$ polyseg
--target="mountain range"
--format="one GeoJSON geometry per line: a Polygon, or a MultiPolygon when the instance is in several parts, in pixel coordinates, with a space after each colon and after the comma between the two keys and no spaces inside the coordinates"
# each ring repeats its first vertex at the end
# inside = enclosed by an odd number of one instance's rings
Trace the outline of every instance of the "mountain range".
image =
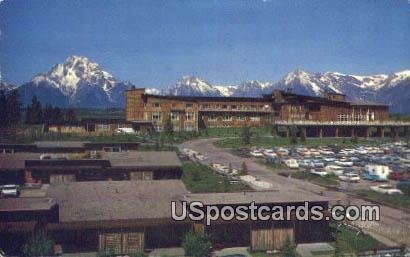
{"type": "MultiPolygon", "coordinates": [[[[173,85],[165,89],[147,88],[147,92],[153,94],[185,95],[194,96],[239,96],[256,97],[270,93],[275,89],[290,90],[295,93],[307,95],[319,96],[328,91],[345,94],[349,100],[375,102],[389,104],[391,112],[400,113],[410,113],[410,70],[406,70],[389,74],[383,74],[367,76],[350,75],[336,72],[312,73],[299,69],[286,74],[281,80],[274,82],[263,82],[254,80],[232,85],[215,85],[195,76],[184,76],[173,85]]],[[[70,56],[64,63],[55,65],[46,73],[36,75],[28,82],[16,87],[3,82],[0,83],[0,89],[7,90],[11,88],[17,88],[24,104],[29,103],[35,94],[42,103],[48,103],[62,107],[108,108],[113,107],[124,107],[125,90],[134,86],[131,82],[116,80],[109,72],[105,71],[97,64],[82,56],[70,56]]]]}

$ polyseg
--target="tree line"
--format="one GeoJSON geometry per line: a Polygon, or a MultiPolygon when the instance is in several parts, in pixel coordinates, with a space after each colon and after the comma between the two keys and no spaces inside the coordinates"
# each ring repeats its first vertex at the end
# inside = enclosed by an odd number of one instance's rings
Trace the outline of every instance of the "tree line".
{"type": "Polygon", "coordinates": [[[41,103],[36,96],[33,96],[31,103],[27,105],[24,112],[19,98],[19,94],[17,90],[12,90],[7,93],[3,90],[0,90],[0,123],[1,127],[11,127],[21,123],[30,124],[51,124],[68,123],[72,124],[78,122],[74,109],[62,110],[58,107],[47,104],[43,107],[41,103]]]}

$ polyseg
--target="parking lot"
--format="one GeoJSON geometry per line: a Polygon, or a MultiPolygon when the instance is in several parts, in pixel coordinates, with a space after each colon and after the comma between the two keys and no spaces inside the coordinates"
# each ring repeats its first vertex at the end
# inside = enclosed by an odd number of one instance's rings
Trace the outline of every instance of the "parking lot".
{"type": "MultiPolygon", "coordinates": [[[[277,190],[286,190],[300,192],[307,194],[320,194],[335,200],[333,203],[339,202],[343,204],[347,204],[364,205],[373,203],[358,197],[353,196],[343,191],[321,186],[306,181],[283,176],[262,163],[268,157],[260,157],[242,156],[236,152],[233,155],[229,150],[215,147],[214,142],[218,139],[200,139],[186,142],[178,146],[181,150],[185,148],[190,149],[202,154],[205,159],[198,161],[203,164],[208,165],[215,163],[225,164],[227,167],[230,163],[234,169],[240,170],[243,163],[246,163],[250,175],[255,176],[258,180],[265,181],[271,184],[270,189],[277,190]]],[[[409,224],[410,220],[410,215],[408,211],[398,209],[385,205],[380,205],[381,209],[381,221],[372,221],[358,222],[355,224],[387,245],[396,245],[402,243],[410,244],[410,228],[409,224]]],[[[387,182],[372,182],[361,179],[359,183],[349,183],[349,186],[360,188],[368,188],[372,185],[382,184],[387,182]]],[[[298,168],[291,172],[303,171],[303,168],[298,168]]],[[[385,153],[373,153],[385,157],[385,153]]],[[[391,179],[388,183],[394,184],[397,182],[391,179]]],[[[283,159],[296,157],[290,155],[287,157],[283,157],[283,159]]],[[[364,170],[364,167],[358,166],[358,170],[364,170]]],[[[264,188],[253,187],[258,190],[264,190],[264,188]]],[[[284,168],[285,172],[293,169],[288,168],[284,168]]],[[[392,148],[400,148],[400,144],[392,148]]],[[[342,188],[345,182],[340,182],[342,188]]]]}

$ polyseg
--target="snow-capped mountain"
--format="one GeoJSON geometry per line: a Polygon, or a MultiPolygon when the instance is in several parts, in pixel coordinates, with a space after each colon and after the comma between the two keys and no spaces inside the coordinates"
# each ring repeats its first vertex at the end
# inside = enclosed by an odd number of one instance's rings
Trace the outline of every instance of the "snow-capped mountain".
{"type": "Polygon", "coordinates": [[[16,88],[17,87],[13,85],[3,81],[0,81],[0,90],[6,92],[6,93],[10,91],[11,90],[16,88]]]}
{"type": "MultiPolygon", "coordinates": [[[[383,74],[367,76],[343,74],[336,72],[312,73],[299,69],[285,75],[282,79],[274,83],[254,80],[231,85],[212,84],[203,79],[193,76],[184,76],[173,85],[165,89],[150,88],[146,89],[146,93],[155,94],[199,96],[235,96],[258,97],[264,94],[269,94],[275,89],[290,90],[295,93],[307,95],[319,96],[328,91],[346,94],[348,99],[384,103],[391,105],[391,111],[396,112],[410,113],[410,70],[405,70],[387,75],[383,74]]],[[[89,107],[96,108],[123,107],[125,99],[125,90],[133,86],[130,82],[122,82],[117,80],[109,73],[101,69],[99,65],[82,56],[70,56],[64,63],[55,65],[46,73],[37,75],[29,82],[24,84],[18,88],[24,104],[29,103],[35,94],[43,104],[48,103],[63,107],[89,107]]],[[[0,88],[10,88],[8,84],[1,82],[0,88]]]]}
{"type": "Polygon", "coordinates": [[[321,96],[325,92],[333,92],[346,94],[348,99],[354,101],[364,101],[384,103],[389,104],[393,112],[401,112],[410,113],[410,70],[393,73],[389,75],[382,74],[369,76],[349,75],[336,72],[312,73],[298,69],[285,75],[282,79],[275,83],[255,81],[255,80],[242,83],[238,85],[212,85],[204,80],[193,76],[185,76],[174,85],[161,94],[202,96],[239,96],[256,97],[270,93],[275,89],[290,90],[295,93],[306,95],[321,96]]]}
{"type": "Polygon", "coordinates": [[[124,103],[124,91],[132,85],[128,82],[122,82],[118,81],[109,73],[101,69],[97,63],[91,62],[88,58],[80,56],[72,56],[66,59],[65,63],[55,65],[46,73],[37,75],[29,82],[19,87],[20,94],[24,103],[29,102],[33,95],[37,95],[41,102],[60,106],[93,107],[121,107],[124,103]]]}

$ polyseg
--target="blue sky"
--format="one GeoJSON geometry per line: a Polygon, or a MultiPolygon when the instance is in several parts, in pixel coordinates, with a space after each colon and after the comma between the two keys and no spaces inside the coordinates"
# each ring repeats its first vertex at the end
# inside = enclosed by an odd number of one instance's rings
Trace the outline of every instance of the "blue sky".
{"type": "Polygon", "coordinates": [[[70,54],[83,55],[98,63],[118,79],[129,80],[138,86],[151,86],[162,87],[173,84],[183,75],[194,75],[204,78],[213,83],[237,83],[247,80],[275,81],[290,71],[298,68],[313,72],[336,71],[345,73],[364,74],[389,73],[410,68],[410,5],[407,0],[368,1],[364,0],[317,1],[311,0],[302,1],[256,0],[173,1],[89,0],[85,1],[41,0],[6,0],[0,3],[0,63],[3,80],[17,84],[30,80],[35,74],[49,70],[52,65],[63,62],[70,54]]]}

